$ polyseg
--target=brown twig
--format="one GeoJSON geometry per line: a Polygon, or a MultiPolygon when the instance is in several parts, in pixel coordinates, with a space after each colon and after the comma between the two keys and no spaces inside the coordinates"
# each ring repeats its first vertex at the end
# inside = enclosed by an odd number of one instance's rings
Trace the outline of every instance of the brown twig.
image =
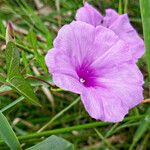
{"type": "Polygon", "coordinates": [[[53,88],[57,88],[57,86],[42,79],[41,78],[30,75],[29,75],[25,78],[30,78],[41,81],[47,84],[51,87],[53,88]]]}
{"type": "Polygon", "coordinates": [[[141,102],[142,103],[149,103],[150,101],[150,99],[146,99],[141,102]]]}
{"type": "Polygon", "coordinates": [[[12,90],[10,90],[0,93],[0,96],[3,96],[13,92],[12,90]]]}

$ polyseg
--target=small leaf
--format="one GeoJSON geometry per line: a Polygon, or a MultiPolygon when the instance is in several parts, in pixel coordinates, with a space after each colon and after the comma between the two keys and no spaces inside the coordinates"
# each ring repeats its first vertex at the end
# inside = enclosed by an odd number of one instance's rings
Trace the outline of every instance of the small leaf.
{"type": "Polygon", "coordinates": [[[7,119],[0,111],[0,135],[1,137],[10,148],[12,150],[21,150],[20,144],[15,134],[7,120],[7,119]]]}
{"type": "Polygon", "coordinates": [[[24,78],[20,73],[19,70],[19,52],[18,52],[16,47],[14,43],[10,42],[7,45],[5,53],[6,55],[6,59],[7,73],[7,77],[6,81],[7,85],[11,86],[14,90],[26,98],[30,102],[39,106],[40,105],[36,96],[35,95],[33,90],[31,86],[24,78]]]}
{"type": "Polygon", "coordinates": [[[8,23],[6,31],[6,44],[11,41],[14,42],[15,37],[14,34],[13,26],[11,22],[8,22],[8,23]]]}
{"type": "Polygon", "coordinates": [[[49,137],[43,141],[32,147],[25,150],[74,150],[74,148],[73,144],[72,144],[66,140],[62,138],[58,137],[54,135],[53,135],[49,137]]]}

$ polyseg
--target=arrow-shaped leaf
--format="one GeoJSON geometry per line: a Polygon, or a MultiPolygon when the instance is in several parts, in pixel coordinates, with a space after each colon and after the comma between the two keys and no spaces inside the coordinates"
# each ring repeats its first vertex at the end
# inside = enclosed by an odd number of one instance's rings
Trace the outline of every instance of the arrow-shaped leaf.
{"type": "Polygon", "coordinates": [[[24,78],[20,73],[19,70],[19,53],[16,48],[15,44],[11,42],[10,41],[7,45],[5,55],[6,53],[6,58],[7,72],[7,76],[6,83],[10,86],[17,92],[23,96],[30,102],[37,105],[41,105],[38,102],[38,100],[31,86],[24,78]]]}

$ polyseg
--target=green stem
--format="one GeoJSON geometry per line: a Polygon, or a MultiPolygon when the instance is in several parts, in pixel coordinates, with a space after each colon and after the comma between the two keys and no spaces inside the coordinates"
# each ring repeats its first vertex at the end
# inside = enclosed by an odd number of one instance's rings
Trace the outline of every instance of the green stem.
{"type": "Polygon", "coordinates": [[[17,138],[20,140],[23,140],[35,138],[37,137],[48,136],[52,134],[57,134],[70,132],[74,130],[78,130],[91,128],[99,126],[105,126],[111,123],[105,122],[93,122],[95,123],[90,123],[86,124],[73,126],[71,127],[56,129],[42,132],[38,133],[29,134],[25,136],[21,136],[17,138]]]}
{"type": "Polygon", "coordinates": [[[123,13],[122,4],[122,0],[119,0],[118,9],[118,13],[121,14],[123,13]]]}
{"type": "Polygon", "coordinates": [[[125,0],[124,7],[124,13],[127,13],[128,9],[127,11],[128,7],[128,0],[125,0]]]}
{"type": "Polygon", "coordinates": [[[147,65],[148,69],[149,79],[150,82],[150,0],[140,0],[140,6],[142,21],[143,27],[144,37],[146,52],[147,65]]]}
{"type": "Polygon", "coordinates": [[[52,124],[52,122],[53,122],[67,111],[73,106],[79,102],[80,98],[79,96],[76,100],[75,100],[68,106],[60,112],[57,114],[46,124],[39,130],[37,131],[40,132],[44,130],[52,124]]]}
{"type": "MultiPolygon", "coordinates": [[[[74,130],[89,129],[89,128],[100,127],[106,126],[112,124],[108,122],[95,122],[93,123],[89,123],[81,125],[78,125],[70,127],[57,129],[46,131],[38,133],[33,133],[26,135],[20,136],[17,138],[21,141],[22,140],[26,140],[30,139],[37,138],[45,136],[48,136],[53,134],[57,134],[70,132],[74,130]]],[[[139,115],[137,116],[127,117],[122,121],[125,122],[131,120],[138,120],[146,116],[144,115],[139,115]]],[[[0,145],[4,143],[3,141],[0,141],[0,145]]]]}

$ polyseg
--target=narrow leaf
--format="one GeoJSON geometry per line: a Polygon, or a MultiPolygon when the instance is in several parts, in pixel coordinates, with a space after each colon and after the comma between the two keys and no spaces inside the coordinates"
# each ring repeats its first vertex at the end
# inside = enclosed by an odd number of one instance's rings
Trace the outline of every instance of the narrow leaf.
{"type": "Polygon", "coordinates": [[[5,116],[0,112],[0,135],[1,137],[10,148],[12,150],[21,150],[19,141],[18,140],[15,134],[7,120],[5,116]]]}
{"type": "Polygon", "coordinates": [[[53,135],[49,137],[43,141],[32,147],[25,150],[74,150],[74,147],[71,143],[64,139],[56,136],[54,135],[53,135]]]}
{"type": "Polygon", "coordinates": [[[133,141],[130,147],[130,150],[132,150],[138,141],[142,138],[145,133],[150,127],[150,107],[149,107],[146,113],[146,115],[144,119],[143,118],[137,130],[136,131],[136,132],[133,138],[133,141]]]}
{"type": "Polygon", "coordinates": [[[23,101],[24,97],[20,96],[22,97],[20,97],[11,103],[7,105],[5,106],[7,107],[2,108],[0,111],[1,112],[3,112],[9,109],[17,104],[22,101],[23,101]]]}
{"type": "Polygon", "coordinates": [[[146,50],[146,56],[148,69],[149,79],[150,82],[150,0],[140,0],[140,6],[142,21],[143,27],[144,39],[146,50]]]}

